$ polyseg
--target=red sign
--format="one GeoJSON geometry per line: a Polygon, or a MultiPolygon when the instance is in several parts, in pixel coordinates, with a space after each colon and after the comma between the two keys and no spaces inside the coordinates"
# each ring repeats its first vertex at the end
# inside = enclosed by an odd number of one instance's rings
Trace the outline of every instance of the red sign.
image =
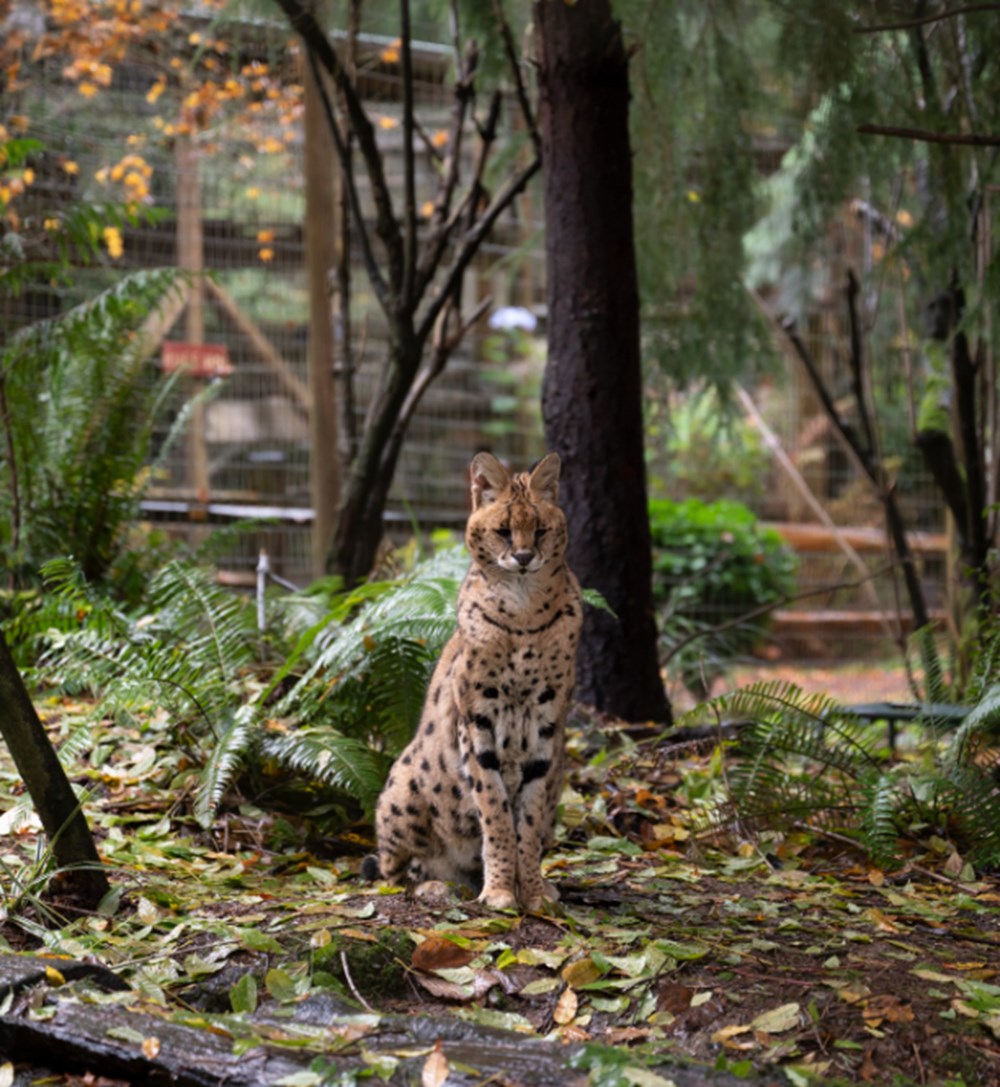
{"type": "Polygon", "coordinates": [[[211,378],[228,376],[234,371],[229,359],[228,348],[221,344],[199,344],[165,341],[162,345],[161,367],[166,373],[181,369],[197,378],[211,378]]]}

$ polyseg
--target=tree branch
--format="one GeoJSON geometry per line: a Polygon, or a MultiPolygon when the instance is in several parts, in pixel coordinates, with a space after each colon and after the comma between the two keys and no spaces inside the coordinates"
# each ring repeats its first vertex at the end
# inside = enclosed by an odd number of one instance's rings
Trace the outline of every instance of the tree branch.
{"type": "Polygon", "coordinates": [[[445,277],[444,282],[427,308],[417,331],[417,338],[422,344],[429,335],[440,312],[474,255],[482,241],[500,215],[524,188],[541,167],[541,160],[537,157],[518,174],[508,180],[476,223],[463,237],[454,260],[445,277]]]}
{"type": "Polygon", "coordinates": [[[923,142],[957,145],[1000,147],[1000,136],[996,136],[970,133],[939,133],[917,128],[879,125],[875,124],[862,124],[857,127],[856,131],[861,134],[880,135],[907,139],[923,142]]]}
{"type": "Polygon", "coordinates": [[[402,279],[399,302],[400,309],[412,314],[416,301],[414,294],[417,259],[417,219],[414,144],[414,107],[412,49],[409,0],[400,0],[402,81],[403,101],[404,218],[402,279]]]}
{"type": "Polygon", "coordinates": [[[358,232],[363,262],[376,296],[384,310],[388,311],[390,304],[389,288],[375,258],[367,225],[365,221],[353,172],[350,149],[342,134],[315,55],[312,51],[307,49],[307,55],[313,80],[317,88],[329,129],[333,138],[347,193],[349,207],[358,232]]]}
{"type": "Polygon", "coordinates": [[[455,87],[455,97],[449,141],[449,153],[441,179],[430,222],[427,240],[419,263],[416,293],[417,298],[422,298],[439,265],[453,233],[457,215],[448,215],[459,177],[459,170],[466,113],[472,99],[474,79],[478,64],[478,50],[474,43],[470,43],[464,58],[459,58],[460,67],[455,87]]]}
{"type": "MultiPolygon", "coordinates": [[[[366,166],[376,210],[376,232],[386,246],[389,266],[389,284],[398,306],[403,280],[403,246],[398,223],[393,210],[391,193],[385,175],[384,162],[375,137],[375,131],[353,83],[340,61],[326,34],[313,15],[299,0],[276,0],[301,38],[309,54],[314,57],[330,75],[345,105],[349,121],[366,166]]],[[[338,141],[338,156],[342,142],[338,141]]]]}
{"type": "Polygon", "coordinates": [[[893,23],[862,26],[854,28],[853,32],[857,34],[865,34],[886,32],[909,29],[948,19],[970,14],[1000,10],[1000,3],[982,3],[969,5],[893,23]]]}
{"type": "Polygon", "coordinates": [[[499,24],[506,54],[515,85],[518,101],[533,144],[536,157],[542,158],[541,138],[524,83],[513,37],[503,6],[503,0],[493,0],[493,8],[496,19],[499,24]]]}

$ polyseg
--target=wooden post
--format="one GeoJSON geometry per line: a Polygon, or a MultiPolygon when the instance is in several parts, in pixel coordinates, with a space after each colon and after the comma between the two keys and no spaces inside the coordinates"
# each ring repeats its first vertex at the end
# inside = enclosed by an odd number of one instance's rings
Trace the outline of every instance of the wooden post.
{"type": "Polygon", "coordinates": [[[305,115],[306,257],[309,293],[308,383],[311,396],[310,425],[310,482],[314,515],[311,552],[314,577],[326,573],[326,559],[340,506],[340,487],[337,396],[335,369],[337,346],[334,328],[332,281],[336,259],[337,216],[335,152],[318,90],[311,72],[305,71],[305,115]]]}
{"type": "MultiPolygon", "coordinates": [[[[185,323],[185,338],[188,343],[202,344],[204,340],[203,242],[200,189],[196,152],[190,140],[181,137],[176,144],[177,240],[177,259],[179,267],[192,277],[187,299],[185,323]]],[[[188,440],[188,479],[195,501],[206,505],[209,499],[209,471],[205,432],[204,406],[197,402],[193,410],[188,440]]],[[[192,395],[197,397],[204,385],[202,379],[192,378],[192,395]]]]}

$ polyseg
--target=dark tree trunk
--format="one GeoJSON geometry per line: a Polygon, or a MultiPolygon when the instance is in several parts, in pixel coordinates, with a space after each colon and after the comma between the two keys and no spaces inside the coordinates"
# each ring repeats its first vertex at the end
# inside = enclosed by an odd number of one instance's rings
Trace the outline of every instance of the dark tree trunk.
{"type": "Polygon", "coordinates": [[[578,698],[629,720],[669,721],[671,716],[659,670],[651,585],[651,552],[644,459],[638,291],[632,219],[632,173],[628,129],[629,92],[626,51],[608,0],[535,0],[534,13],[540,47],[540,121],[544,166],[549,348],[543,388],[543,412],[548,443],[563,459],[561,497],[570,524],[570,562],[582,585],[600,590],[618,617],[588,609],[578,663],[578,698]]]}
{"type": "Polygon", "coordinates": [[[110,888],[89,829],[76,797],[39,719],[4,638],[0,634],[0,733],[27,788],[49,841],[54,857],[59,868],[60,891],[72,896],[75,906],[92,910],[110,888]]]}

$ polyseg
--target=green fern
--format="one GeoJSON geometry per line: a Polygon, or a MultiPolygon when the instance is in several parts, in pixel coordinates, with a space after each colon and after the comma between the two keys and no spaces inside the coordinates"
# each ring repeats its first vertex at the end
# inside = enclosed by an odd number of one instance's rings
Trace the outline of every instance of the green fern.
{"type": "MultiPolygon", "coordinates": [[[[727,772],[728,802],[712,815],[716,824],[731,818],[751,827],[784,826],[797,821],[836,826],[856,834],[859,845],[879,864],[890,864],[899,854],[899,836],[912,825],[934,825],[949,834],[966,857],[981,865],[1000,864],[1000,683],[991,686],[965,720],[943,757],[889,766],[879,754],[879,725],[866,726],[825,695],[804,693],[791,684],[772,682],[753,685],[715,699],[683,719],[688,724],[707,707],[720,721],[741,723],[732,766],[727,772]]],[[[926,730],[931,752],[939,750],[939,724],[930,719],[917,723],[926,730]]]]}
{"type": "Polygon", "coordinates": [[[135,329],[177,284],[180,276],[174,270],[155,270],[127,275],[113,288],[53,320],[42,321],[13,336],[0,350],[0,375],[6,400],[6,445],[13,455],[0,460],[0,553],[23,584],[32,584],[43,561],[72,550],[90,581],[104,579],[124,544],[124,530],[134,519],[148,472],[144,471],[155,426],[162,419],[177,378],[163,376],[144,359],[135,329]],[[19,502],[13,501],[15,474],[19,502]]]}
{"type": "Polygon", "coordinates": [[[234,714],[216,741],[201,775],[194,803],[194,815],[199,824],[206,829],[211,826],[212,821],[225,795],[234,784],[260,735],[253,725],[251,707],[244,706],[234,714]]]}
{"type": "Polygon", "coordinates": [[[343,792],[360,802],[367,813],[372,813],[392,759],[376,751],[359,739],[345,735],[331,727],[309,727],[286,733],[265,733],[261,746],[262,753],[292,770],[343,792]]]}

